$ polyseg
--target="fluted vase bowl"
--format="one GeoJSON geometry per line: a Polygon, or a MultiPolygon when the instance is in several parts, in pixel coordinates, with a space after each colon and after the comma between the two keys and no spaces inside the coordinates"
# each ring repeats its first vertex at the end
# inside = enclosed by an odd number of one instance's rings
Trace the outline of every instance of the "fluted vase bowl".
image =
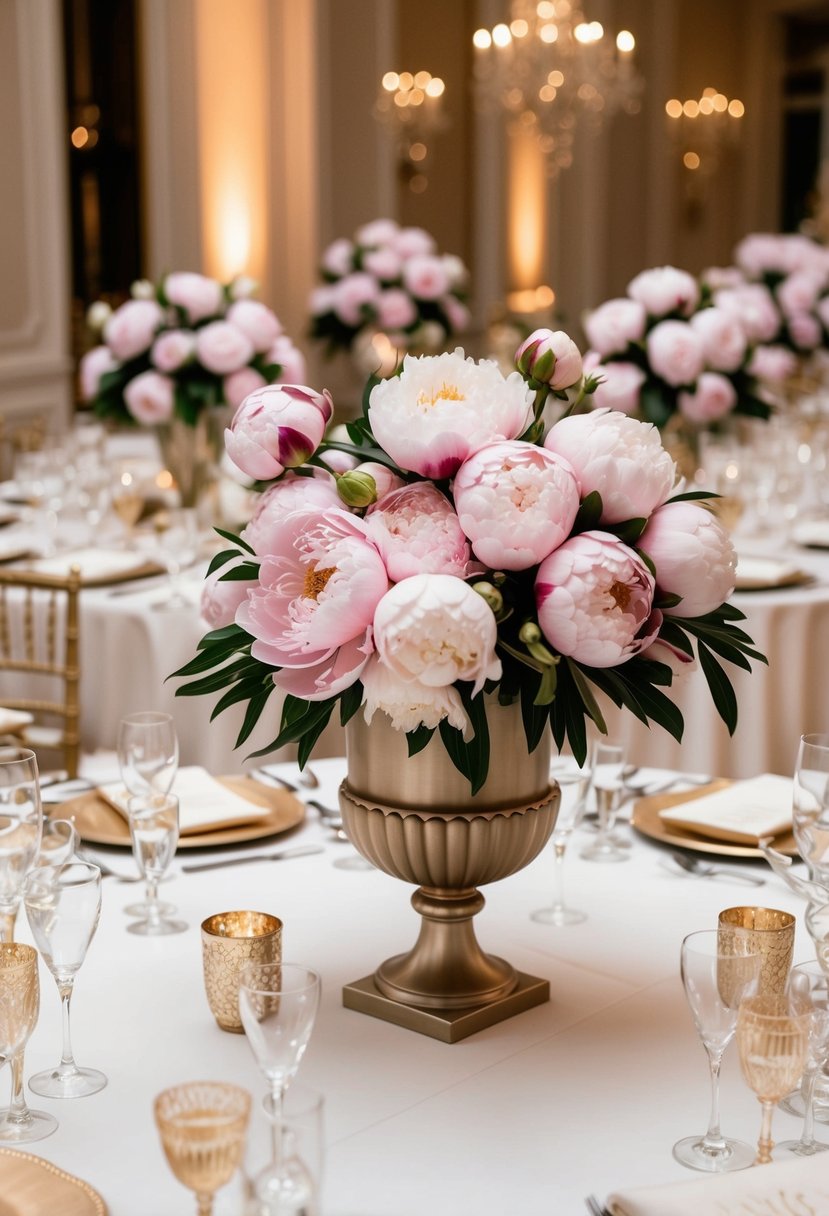
{"type": "Polygon", "coordinates": [[[419,754],[409,758],[405,735],[393,729],[388,718],[379,713],[368,726],[359,714],[346,727],[348,774],[339,792],[345,830],[360,853],[385,873],[418,886],[411,903],[421,918],[420,934],[412,950],[383,961],[374,974],[344,988],[345,1005],[450,1042],[549,999],[549,982],[519,972],[505,959],[485,953],[477,941],[472,920],[486,902],[477,887],[508,877],[533,861],[552,834],[560,800],[559,787],[550,780],[550,738],[547,734],[533,753],[528,752],[519,706],[488,705],[491,745],[489,775],[482,789],[473,797],[468,782],[454,767],[437,734],[419,754]]]}

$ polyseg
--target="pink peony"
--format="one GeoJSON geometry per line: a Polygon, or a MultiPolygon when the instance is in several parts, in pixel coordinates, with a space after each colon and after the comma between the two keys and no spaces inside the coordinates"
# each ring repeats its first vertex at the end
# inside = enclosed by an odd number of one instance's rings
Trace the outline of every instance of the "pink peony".
{"type": "Polygon", "coordinates": [[[694,277],[686,272],[669,266],[645,270],[635,277],[628,285],[627,292],[630,298],[641,303],[651,317],[661,317],[677,311],[686,316],[691,314],[699,302],[699,288],[694,277]]]}
{"type": "Polygon", "coordinates": [[[269,553],[262,559],[258,583],[237,611],[236,621],[256,639],[251,648],[252,657],[283,670],[274,674],[274,682],[285,691],[310,701],[327,699],[356,681],[371,652],[371,626],[376,607],[389,587],[385,568],[378,553],[365,537],[361,521],[341,510],[292,512],[273,528],[269,553]]]}
{"type": "Polygon", "coordinates": [[[371,275],[361,272],[355,272],[342,279],[335,285],[333,293],[333,309],[344,323],[351,326],[359,326],[365,319],[364,309],[373,310],[377,304],[379,289],[376,281],[371,275]]]}
{"type": "Polygon", "coordinates": [[[386,247],[371,250],[365,254],[362,260],[362,266],[364,270],[379,279],[388,282],[395,280],[399,277],[401,270],[401,259],[393,249],[386,247]]]}
{"type": "Polygon", "coordinates": [[[537,564],[569,536],[579,507],[579,487],[573,470],[565,459],[533,444],[514,441],[493,444],[481,449],[461,466],[455,478],[453,493],[461,527],[472,543],[474,553],[485,565],[494,570],[523,570],[537,564]]]}
{"type": "Polygon", "coordinates": [[[445,294],[449,288],[449,278],[442,259],[431,255],[418,255],[410,258],[403,265],[402,275],[404,287],[417,299],[436,300],[445,294]]]}
{"type": "Polygon", "coordinates": [[[450,327],[450,333],[463,333],[470,327],[471,315],[466,305],[450,292],[438,301],[445,315],[450,327]]]}
{"type": "Polygon", "coordinates": [[[463,286],[469,277],[467,268],[462,259],[456,255],[452,254],[444,254],[441,258],[449,280],[450,288],[458,288],[463,286]]]}
{"type": "Polygon", "coordinates": [[[343,452],[337,449],[330,449],[321,454],[320,459],[334,472],[341,475],[347,472],[354,470],[359,462],[357,457],[348,453],[343,452]]]}
{"type": "Polygon", "coordinates": [[[418,682],[432,688],[444,688],[460,680],[474,683],[473,696],[482,690],[486,679],[498,680],[503,672],[495,651],[497,632],[495,617],[486,602],[462,579],[443,574],[424,573],[399,581],[380,600],[374,616],[374,640],[381,661],[402,680],[418,682]]]}
{"type": "Polygon", "coordinates": [[[342,507],[336,488],[336,479],[330,474],[316,468],[312,477],[301,476],[292,472],[288,472],[260,496],[253,516],[241,535],[260,557],[270,553],[277,543],[277,537],[285,519],[290,513],[317,508],[323,510],[342,507]]]}
{"type": "Polygon", "coordinates": [[[240,300],[247,299],[255,294],[259,286],[258,282],[253,278],[243,274],[235,276],[229,285],[228,290],[228,295],[231,300],[240,300]]]}
{"type": "Polygon", "coordinates": [[[401,469],[413,471],[425,477],[440,479],[452,476],[467,457],[489,443],[520,436],[532,420],[532,393],[516,371],[505,379],[493,361],[466,359],[459,347],[452,353],[418,358],[405,356],[402,373],[375,386],[370,394],[369,419],[377,441],[401,469]]]}
{"type": "Polygon", "coordinates": [[[774,340],[781,328],[781,316],[770,291],[763,284],[745,284],[745,285],[715,292],[713,299],[716,307],[733,312],[743,328],[750,343],[766,343],[774,340]]]}
{"type": "Polygon", "coordinates": [[[282,326],[273,312],[260,302],[248,299],[235,302],[230,306],[225,319],[244,333],[257,353],[261,353],[269,349],[282,333],[282,326]]]}
{"type": "Polygon", "coordinates": [[[265,386],[266,380],[257,370],[251,367],[244,367],[226,376],[223,381],[223,391],[225,402],[235,410],[239,407],[244,399],[251,393],[265,386]]]}
{"type": "Polygon", "coordinates": [[[313,316],[320,316],[328,314],[334,310],[336,296],[335,287],[327,283],[326,285],[318,286],[313,289],[309,298],[309,308],[313,316]]]}
{"type": "Polygon", "coordinates": [[[197,330],[196,345],[197,355],[199,360],[207,370],[219,375],[225,375],[238,370],[248,364],[254,355],[254,348],[248,337],[239,329],[225,321],[214,321],[197,330]]]}
{"type": "Polygon", "coordinates": [[[787,325],[791,340],[798,349],[810,351],[821,345],[823,335],[820,323],[813,314],[804,312],[794,314],[788,317],[787,325]]]}
{"type": "Polygon", "coordinates": [[[656,568],[656,584],[663,593],[682,596],[681,602],[667,611],[681,618],[696,617],[714,611],[731,595],[735,585],[736,555],[728,534],[712,513],[692,502],[667,503],[653,514],[637,546],[651,558],[656,568]]]}
{"type": "Polygon", "coordinates": [[[617,666],[639,653],[653,641],[662,622],[661,613],[653,611],[654,579],[644,562],[634,551],[611,534],[599,531],[588,531],[570,539],[553,552],[539,567],[535,587],[539,624],[548,642],[560,653],[588,666],[601,668],[617,666]]]}
{"type": "Polygon", "coordinates": [[[165,373],[172,373],[178,370],[193,358],[196,348],[196,336],[193,331],[180,329],[171,329],[160,334],[153,344],[150,355],[150,360],[157,369],[165,373]]]}
{"type": "Polygon", "coordinates": [[[401,230],[395,220],[382,218],[369,222],[358,229],[355,238],[357,245],[364,248],[369,247],[376,247],[393,243],[401,230]]]}
{"type": "Polygon", "coordinates": [[[167,376],[154,371],[147,371],[138,375],[127,384],[123,394],[125,403],[130,414],[139,422],[145,425],[149,425],[167,422],[172,417],[174,406],[174,381],[167,376]]]}
{"type": "Polygon", "coordinates": [[[466,576],[470,555],[469,547],[457,514],[446,497],[430,482],[417,482],[385,494],[382,500],[370,508],[365,520],[367,533],[382,556],[390,579],[394,582],[422,573],[451,575],[461,579],[466,576]]]}
{"type": "Polygon", "coordinates": [[[353,270],[354,260],[354,247],[351,241],[345,238],[339,238],[330,244],[323,253],[321,260],[321,264],[324,270],[329,274],[339,277],[347,275],[353,270]]]}
{"type": "Polygon", "coordinates": [[[636,518],[646,518],[671,495],[677,471],[674,462],[662,445],[658,430],[654,426],[612,411],[595,411],[585,415],[572,415],[557,422],[547,435],[544,447],[564,457],[574,470],[583,497],[597,490],[603,502],[602,523],[613,524],[636,518]]]}
{"type": "Polygon", "coordinates": [[[278,378],[278,382],[295,383],[304,383],[307,378],[307,369],[305,357],[286,334],[281,334],[263,357],[266,364],[278,364],[281,368],[278,378]]]}
{"type": "Polygon", "coordinates": [[[741,240],[735,250],[736,265],[752,278],[762,278],[766,272],[783,272],[787,259],[784,239],[781,235],[760,233],[761,234],[750,234],[741,240]]]}
{"type": "Polygon", "coordinates": [[[731,266],[729,267],[710,267],[704,271],[700,277],[703,283],[713,292],[723,289],[737,287],[745,284],[745,276],[739,268],[731,266]]]}
{"type": "Polygon", "coordinates": [[[704,372],[699,378],[693,391],[683,391],[678,394],[678,405],[680,413],[691,422],[701,424],[715,422],[731,412],[737,404],[737,394],[733,383],[725,376],[715,372],[704,372]]]}
{"type": "Polygon", "coordinates": [[[779,283],[776,289],[776,300],[786,316],[790,316],[803,312],[809,312],[814,309],[819,295],[826,285],[825,275],[807,271],[797,271],[779,283]]]}
{"type": "Polygon", "coordinates": [[[297,385],[267,385],[247,397],[237,411],[230,426],[224,433],[227,452],[236,465],[253,478],[268,480],[279,476],[285,468],[302,465],[319,445],[333,410],[333,403],[327,390],[320,394],[309,388],[297,385]]]}
{"type": "Polygon", "coordinates": [[[164,294],[169,303],[183,309],[191,324],[222,313],[224,301],[224,294],[222,286],[218,281],[197,273],[181,272],[168,275],[163,284],[164,294]]]}
{"type": "Polygon", "coordinates": [[[416,227],[407,227],[399,230],[391,239],[390,243],[399,256],[404,259],[420,256],[427,256],[433,254],[436,247],[434,239],[423,229],[416,227]]]}
{"type": "Polygon", "coordinates": [[[796,373],[798,366],[797,357],[787,347],[774,345],[756,346],[747,368],[748,374],[773,383],[781,383],[796,373]]]}
{"type": "Polygon", "coordinates": [[[212,630],[226,627],[234,622],[237,609],[246,600],[248,591],[254,588],[258,585],[256,580],[234,580],[220,581],[222,575],[241,564],[245,559],[244,555],[231,560],[205,578],[201,594],[200,614],[202,619],[212,630]]]}
{"type": "Polygon", "coordinates": [[[361,675],[364,692],[364,718],[370,724],[375,714],[379,710],[388,716],[394,729],[409,732],[421,726],[434,729],[445,719],[466,736],[471,734],[471,728],[459,694],[452,686],[431,687],[417,680],[403,680],[374,655],[369,661],[361,675]]]}
{"type": "Polygon", "coordinates": [[[384,330],[389,331],[406,328],[414,323],[417,318],[417,308],[408,293],[398,288],[381,291],[377,301],[377,318],[379,326],[384,330]]]}
{"type": "Polygon", "coordinates": [[[646,380],[645,372],[635,364],[615,361],[590,370],[604,378],[593,393],[593,408],[606,408],[616,410],[626,414],[634,414],[639,407],[641,389],[646,380]]]}
{"type": "Polygon", "coordinates": [[[116,369],[119,365],[108,346],[100,345],[90,350],[81,358],[79,367],[80,389],[82,399],[88,402],[94,399],[98,394],[101,378],[107,373],[116,369]]]}
{"type": "Polygon", "coordinates": [[[145,352],[151,345],[156,332],[164,322],[164,312],[157,302],[149,300],[129,300],[112,313],[104,326],[103,337],[115,358],[122,362],[132,359],[145,352]]]}
{"type": "Polygon", "coordinates": [[[825,295],[817,302],[816,311],[821,323],[826,331],[829,332],[829,295],[825,295]]]}
{"type": "Polygon", "coordinates": [[[619,298],[607,301],[587,316],[584,322],[584,329],[591,346],[602,356],[625,352],[630,344],[641,341],[644,336],[647,317],[644,305],[635,299],[619,298]]]}
{"type": "Polygon", "coordinates": [[[653,372],[672,386],[693,384],[704,368],[704,352],[702,340],[689,323],[669,319],[660,323],[649,333],[646,344],[648,357],[653,372]]]}
{"type": "Polygon", "coordinates": [[[741,368],[746,356],[747,346],[746,334],[738,318],[733,312],[715,307],[701,310],[692,317],[690,323],[701,341],[706,365],[710,368],[719,371],[733,372],[741,368]]]}
{"type": "Polygon", "coordinates": [[[582,357],[576,345],[564,331],[552,331],[548,329],[537,329],[519,346],[515,356],[516,367],[525,376],[550,386],[553,390],[563,390],[578,383],[582,376],[582,357]]]}

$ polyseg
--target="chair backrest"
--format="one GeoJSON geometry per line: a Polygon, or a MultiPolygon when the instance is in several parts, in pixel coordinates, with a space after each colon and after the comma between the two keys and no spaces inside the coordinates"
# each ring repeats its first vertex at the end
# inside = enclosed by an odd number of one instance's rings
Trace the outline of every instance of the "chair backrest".
{"type": "Polygon", "coordinates": [[[60,751],[69,778],[77,776],[80,751],[80,715],[79,597],[81,582],[80,570],[74,566],[66,578],[19,570],[0,570],[0,670],[20,674],[15,688],[24,690],[24,695],[11,695],[0,689],[0,703],[11,709],[27,711],[37,719],[54,717],[60,719],[61,726],[51,732],[28,728],[25,742],[35,750],[60,751]],[[63,693],[60,699],[30,696],[30,685],[58,680],[63,693]]]}

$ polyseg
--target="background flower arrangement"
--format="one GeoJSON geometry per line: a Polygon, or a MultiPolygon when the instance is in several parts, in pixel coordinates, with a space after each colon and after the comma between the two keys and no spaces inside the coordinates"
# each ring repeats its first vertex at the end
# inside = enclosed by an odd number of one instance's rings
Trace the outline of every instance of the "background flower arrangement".
{"type": "Polygon", "coordinates": [[[584,364],[602,380],[594,395],[595,407],[606,407],[635,415],[662,428],[676,415],[697,426],[711,426],[733,413],[768,418],[771,406],[762,396],[756,370],[756,343],[775,339],[779,326],[779,316],[770,299],[771,321],[764,329],[745,325],[744,303],[733,299],[734,288],[704,294],[694,276],[670,266],[644,271],[631,280],[625,297],[609,300],[587,316],[583,325],[591,347],[584,364]]]}
{"type": "Polygon", "coordinates": [[[286,335],[273,311],[251,297],[257,284],[241,275],[226,285],[197,273],[182,272],[166,275],[157,285],[141,279],[132,285],[132,298],[114,311],[103,300],[92,305],[87,316],[91,327],[103,340],[82,358],[80,368],[81,395],[100,416],[146,425],[168,424],[175,417],[194,427],[201,413],[209,407],[227,405],[235,409],[252,390],[277,380],[305,381],[305,358],[286,335]]]}
{"type": "Polygon", "coordinates": [[[733,732],[738,707],[721,658],[747,669],[759,655],[737,623],[743,615],[724,601],[733,589],[736,559],[729,537],[712,514],[676,485],[676,470],[654,427],[610,410],[568,414],[547,430],[543,410],[550,394],[579,409],[596,385],[583,374],[580,354],[566,334],[537,331],[518,349],[516,372],[504,377],[493,362],[466,359],[463,352],[405,359],[399,375],[373,385],[363,417],[349,425],[347,441],[323,438],[333,409],[329,395],[306,388],[273,386],[253,392],[239,408],[225,439],[232,460],[252,477],[273,479],[248,527],[212,563],[203,597],[203,614],[214,627],[201,641],[197,656],[175,675],[193,678],[178,695],[220,694],[212,715],[242,701],[247,707],[237,746],[247,739],[276,687],[285,694],[280,731],[264,752],[295,741],[303,765],[337,705],[343,725],[361,708],[368,720],[380,710],[407,735],[410,755],[426,746],[436,731],[455,765],[479,790],[489,769],[489,733],[485,693],[505,704],[520,701],[528,749],[533,750],[549,726],[560,749],[567,739],[580,762],[586,757],[586,719],[607,730],[595,692],[681,738],[683,718],[667,692],[676,674],[698,658],[721,716],[733,732]],[[335,474],[327,462],[335,455],[354,466],[335,474]]]}
{"type": "Polygon", "coordinates": [[[463,332],[469,325],[465,286],[468,277],[466,267],[458,256],[438,253],[434,239],[422,228],[402,228],[391,219],[379,219],[362,226],[351,239],[338,238],[323,252],[320,269],[322,283],[310,294],[311,336],[325,341],[329,355],[340,349],[355,351],[361,337],[383,331],[397,350],[430,352],[443,349],[449,337],[463,332]]]}

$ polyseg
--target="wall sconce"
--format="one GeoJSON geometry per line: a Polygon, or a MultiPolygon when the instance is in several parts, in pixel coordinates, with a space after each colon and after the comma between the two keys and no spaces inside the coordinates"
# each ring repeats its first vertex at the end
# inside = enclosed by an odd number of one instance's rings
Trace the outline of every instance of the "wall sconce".
{"type": "Polygon", "coordinates": [[[739,99],[731,99],[711,86],[707,87],[698,99],[671,99],[664,105],[671,133],[678,148],[683,168],[683,183],[686,202],[687,221],[690,227],[699,222],[711,179],[715,176],[726,152],[733,147],[739,138],[741,121],[745,114],[745,104],[739,99]]]}
{"type": "Polygon", "coordinates": [[[375,109],[375,117],[386,126],[395,142],[400,176],[414,194],[423,193],[428,187],[428,163],[433,137],[447,126],[443,108],[445,85],[443,80],[426,71],[400,73],[389,71],[383,75],[375,109]]]}

